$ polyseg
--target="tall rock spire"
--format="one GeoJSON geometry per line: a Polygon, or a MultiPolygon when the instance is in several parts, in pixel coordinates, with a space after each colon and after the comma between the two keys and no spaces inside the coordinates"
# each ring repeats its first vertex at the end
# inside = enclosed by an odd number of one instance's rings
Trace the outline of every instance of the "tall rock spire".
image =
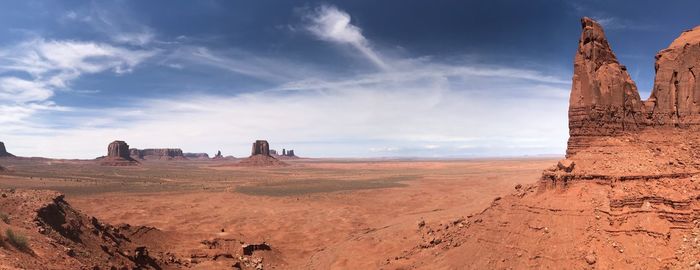
{"type": "Polygon", "coordinates": [[[619,134],[620,132],[639,129],[644,121],[644,107],[636,87],[625,67],[619,63],[606,38],[602,26],[592,19],[584,17],[581,21],[582,30],[574,63],[574,73],[570,98],[569,117],[569,127],[570,137],[568,143],[567,156],[574,154],[577,150],[587,145],[590,138],[619,134]]]}

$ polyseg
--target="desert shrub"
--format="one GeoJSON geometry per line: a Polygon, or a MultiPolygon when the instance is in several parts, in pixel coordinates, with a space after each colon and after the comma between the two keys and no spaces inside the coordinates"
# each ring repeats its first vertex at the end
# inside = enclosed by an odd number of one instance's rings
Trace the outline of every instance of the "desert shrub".
{"type": "Polygon", "coordinates": [[[10,229],[8,228],[6,231],[6,235],[8,242],[14,246],[18,249],[24,251],[29,250],[28,242],[26,238],[26,237],[23,236],[14,232],[10,229]]]}
{"type": "Polygon", "coordinates": [[[7,213],[0,212],[0,221],[1,219],[4,223],[8,224],[10,223],[10,219],[9,215],[5,214],[7,213]]]}

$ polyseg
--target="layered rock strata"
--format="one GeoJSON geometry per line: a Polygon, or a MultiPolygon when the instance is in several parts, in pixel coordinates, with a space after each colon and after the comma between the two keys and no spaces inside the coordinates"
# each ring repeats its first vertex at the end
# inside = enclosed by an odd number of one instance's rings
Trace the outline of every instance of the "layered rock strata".
{"type": "Polygon", "coordinates": [[[694,130],[700,121],[700,85],[695,83],[700,63],[700,26],[685,32],[668,47],[656,55],[656,76],[651,96],[645,101],[641,100],[636,85],[631,79],[625,66],[620,64],[610,46],[601,25],[589,18],[582,18],[582,32],[575,57],[574,72],[570,101],[569,114],[570,137],[568,143],[567,156],[571,156],[590,145],[601,137],[616,136],[633,133],[650,128],[662,129],[677,128],[694,130]]]}

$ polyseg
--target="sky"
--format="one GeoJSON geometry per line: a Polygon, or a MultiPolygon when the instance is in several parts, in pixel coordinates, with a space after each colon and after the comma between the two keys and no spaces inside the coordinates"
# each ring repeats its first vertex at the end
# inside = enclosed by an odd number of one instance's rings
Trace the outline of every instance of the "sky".
{"type": "Polygon", "coordinates": [[[699,1],[674,1],[673,5],[656,1],[549,0],[437,1],[398,0],[310,1],[37,1],[29,0],[0,2],[0,139],[14,155],[60,158],[92,158],[106,154],[107,143],[123,139],[134,148],[182,148],[184,152],[217,152],[240,157],[249,155],[251,142],[266,138],[273,149],[294,149],[299,156],[314,157],[486,157],[564,154],[568,137],[567,112],[574,57],[581,29],[579,19],[585,15],[602,23],[613,49],[638,85],[642,98],[648,97],[653,83],[655,55],[683,31],[700,24],[699,1]]]}

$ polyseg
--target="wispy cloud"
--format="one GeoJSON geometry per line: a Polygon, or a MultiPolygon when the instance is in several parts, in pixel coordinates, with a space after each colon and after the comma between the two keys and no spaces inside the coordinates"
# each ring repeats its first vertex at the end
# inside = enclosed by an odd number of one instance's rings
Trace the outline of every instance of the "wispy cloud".
{"type": "Polygon", "coordinates": [[[70,90],[71,82],[83,75],[111,71],[118,74],[132,71],[134,67],[155,54],[155,51],[131,50],[101,43],[74,41],[70,40],[54,41],[49,41],[42,39],[34,39],[14,45],[0,48],[0,123],[3,127],[3,135],[11,134],[22,135],[33,133],[51,128],[42,125],[41,116],[44,112],[68,112],[72,109],[55,104],[52,99],[56,91],[65,90],[70,90]]]}
{"type": "Polygon", "coordinates": [[[11,142],[16,154],[74,158],[89,158],[103,154],[106,143],[121,138],[136,147],[180,147],[187,151],[214,151],[220,149],[238,156],[247,155],[249,141],[262,138],[270,140],[274,147],[297,148],[300,155],[315,156],[496,155],[549,153],[563,151],[567,134],[566,111],[569,80],[537,70],[519,68],[508,65],[485,65],[463,60],[442,61],[428,57],[382,57],[391,53],[375,46],[352,21],[348,13],[332,6],[322,6],[307,12],[304,29],[318,40],[347,46],[377,66],[379,70],[362,70],[351,73],[336,73],[315,67],[313,63],[266,56],[235,48],[212,48],[202,44],[190,44],[187,37],[178,38],[175,44],[154,49],[163,44],[152,41],[158,34],[145,27],[122,27],[120,21],[99,18],[100,12],[67,14],[67,19],[91,22],[113,35],[101,42],[33,39],[0,50],[0,138],[11,142]],[[55,91],[71,88],[71,83],[81,76],[105,72],[120,73],[138,71],[136,67],[149,60],[179,71],[203,66],[266,81],[271,87],[258,91],[232,95],[203,93],[145,99],[134,97],[122,106],[96,109],[63,107],[52,102],[55,91]],[[168,130],[167,134],[153,136],[153,131],[168,130]],[[52,113],[51,124],[46,119],[44,113],[52,113]],[[119,32],[129,37],[119,38],[119,32]]]}
{"type": "Polygon", "coordinates": [[[192,65],[197,65],[218,68],[233,73],[253,78],[272,83],[283,83],[301,78],[312,74],[321,75],[325,73],[318,69],[312,68],[310,64],[296,63],[284,59],[263,57],[250,52],[235,49],[219,50],[214,50],[201,46],[195,46],[183,45],[170,52],[161,60],[161,64],[178,69],[182,69],[192,65]]]}
{"type": "Polygon", "coordinates": [[[59,18],[60,21],[67,22],[75,22],[83,24],[103,34],[107,38],[116,43],[142,47],[151,44],[156,38],[155,31],[149,27],[139,23],[137,19],[132,17],[121,5],[105,2],[92,2],[88,8],[79,11],[73,10],[66,11],[64,15],[59,18]]]}
{"type": "Polygon", "coordinates": [[[326,41],[342,44],[350,45],[359,51],[368,59],[378,67],[384,70],[390,69],[389,65],[382,59],[376,51],[371,48],[370,44],[363,34],[361,29],[351,23],[351,18],[349,14],[333,6],[323,5],[306,14],[306,18],[311,22],[307,26],[307,30],[319,39],[326,41]]]}

